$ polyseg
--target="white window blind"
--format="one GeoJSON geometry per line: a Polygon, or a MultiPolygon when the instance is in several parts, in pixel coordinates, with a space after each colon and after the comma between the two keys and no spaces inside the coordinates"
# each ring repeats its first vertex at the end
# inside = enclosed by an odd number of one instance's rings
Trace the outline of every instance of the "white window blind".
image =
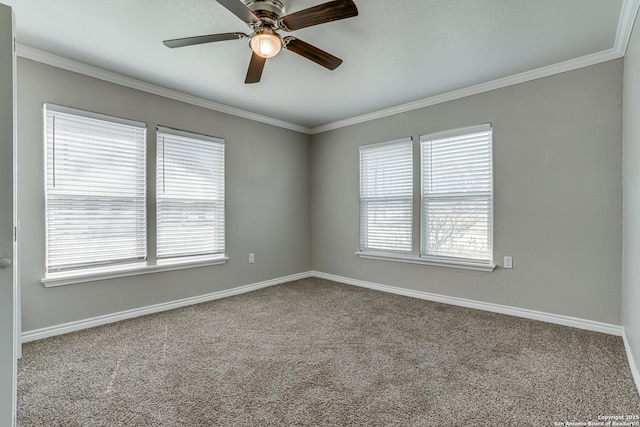
{"type": "Polygon", "coordinates": [[[145,139],[146,129],[145,124],[47,104],[45,108],[46,136],[46,192],[47,272],[51,273],[100,267],[142,261],[146,258],[145,152],[145,139]]]}
{"type": "Polygon", "coordinates": [[[488,124],[421,137],[422,185],[422,202],[421,211],[422,231],[421,256],[445,257],[485,262],[492,262],[493,189],[492,174],[492,127],[488,124]]]}
{"type": "Polygon", "coordinates": [[[364,251],[368,250],[390,252],[411,253],[412,249],[412,142],[411,137],[379,144],[360,146],[360,250],[364,251]]]}
{"type": "Polygon", "coordinates": [[[224,140],[160,127],[157,136],[157,254],[158,259],[225,254],[225,205],[224,140]]]}

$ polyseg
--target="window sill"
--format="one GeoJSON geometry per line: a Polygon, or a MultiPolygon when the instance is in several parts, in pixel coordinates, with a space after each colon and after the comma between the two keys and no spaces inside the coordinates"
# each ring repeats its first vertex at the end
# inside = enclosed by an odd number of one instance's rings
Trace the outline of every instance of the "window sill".
{"type": "Polygon", "coordinates": [[[125,268],[122,267],[116,268],[95,269],[90,271],[71,273],[57,273],[51,274],[41,280],[42,284],[47,288],[88,282],[109,279],[141,275],[155,273],[185,269],[223,264],[228,261],[229,257],[217,257],[213,258],[184,261],[164,261],[160,264],[156,265],[138,264],[125,268]]]}
{"type": "Polygon", "coordinates": [[[370,252],[355,252],[360,258],[387,261],[406,263],[426,265],[479,271],[492,272],[496,269],[496,265],[492,263],[487,263],[463,261],[450,260],[422,257],[418,257],[407,255],[386,254],[370,252]]]}

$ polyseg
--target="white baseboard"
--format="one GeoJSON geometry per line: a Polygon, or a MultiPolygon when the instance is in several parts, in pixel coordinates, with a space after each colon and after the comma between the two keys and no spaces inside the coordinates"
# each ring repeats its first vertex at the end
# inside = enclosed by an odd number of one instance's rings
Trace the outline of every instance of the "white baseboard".
{"type": "Polygon", "coordinates": [[[632,376],[639,394],[640,394],[640,371],[632,352],[630,344],[627,337],[626,329],[622,335],[624,343],[627,356],[632,376]]]}
{"type": "Polygon", "coordinates": [[[253,291],[259,289],[309,277],[316,277],[341,283],[431,301],[520,317],[619,336],[624,336],[624,330],[622,326],[609,324],[566,316],[519,308],[436,294],[380,284],[314,271],[310,271],[292,275],[194,297],[119,312],[21,333],[22,342],[27,342],[136,317],[209,301],[253,291]]]}
{"type": "Polygon", "coordinates": [[[405,296],[470,308],[492,312],[551,323],[619,336],[624,336],[624,330],[622,326],[610,324],[561,315],[554,314],[508,306],[431,293],[375,283],[314,271],[311,271],[311,276],[342,283],[405,296]]]}
{"type": "Polygon", "coordinates": [[[25,332],[22,333],[21,338],[23,343],[63,334],[128,319],[169,310],[241,294],[284,283],[311,277],[310,271],[296,274],[216,292],[204,295],[182,299],[114,313],[67,323],[25,332]]]}

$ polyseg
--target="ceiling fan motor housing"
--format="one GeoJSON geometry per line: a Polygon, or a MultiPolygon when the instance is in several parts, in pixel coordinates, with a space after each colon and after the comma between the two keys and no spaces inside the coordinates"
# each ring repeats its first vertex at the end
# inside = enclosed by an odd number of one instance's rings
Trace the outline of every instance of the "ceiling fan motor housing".
{"type": "Polygon", "coordinates": [[[281,17],[285,15],[285,5],[279,0],[245,0],[247,7],[264,22],[268,24],[272,27],[277,27],[277,20],[281,17]]]}

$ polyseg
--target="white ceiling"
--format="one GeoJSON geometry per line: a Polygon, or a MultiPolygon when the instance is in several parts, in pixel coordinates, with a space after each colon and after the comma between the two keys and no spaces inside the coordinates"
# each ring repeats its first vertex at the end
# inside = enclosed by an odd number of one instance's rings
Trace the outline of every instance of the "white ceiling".
{"type": "MultiPolygon", "coordinates": [[[[625,33],[637,9],[638,0],[356,0],[360,16],[297,31],[292,34],[343,59],[344,63],[336,71],[329,71],[287,50],[268,60],[260,84],[244,85],[244,79],[251,53],[247,40],[230,41],[173,49],[164,48],[161,40],[222,32],[250,32],[245,24],[214,0],[0,0],[14,8],[19,44],[217,103],[313,129],[343,120],[564,62],[587,58],[610,58],[612,53],[622,56],[629,34],[625,33]]],[[[324,2],[320,0],[285,0],[288,13],[324,2]]]]}

